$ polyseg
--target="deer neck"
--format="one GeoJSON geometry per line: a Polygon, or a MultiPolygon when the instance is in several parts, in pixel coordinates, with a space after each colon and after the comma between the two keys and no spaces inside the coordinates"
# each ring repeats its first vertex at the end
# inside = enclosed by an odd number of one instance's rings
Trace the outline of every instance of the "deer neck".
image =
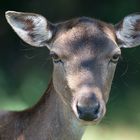
{"type": "MultiPolygon", "coordinates": [[[[33,118],[29,123],[31,123],[30,127],[26,130],[39,135],[35,137],[35,140],[42,137],[46,138],[49,140],[80,140],[84,131],[84,130],[83,126],[80,126],[80,125],[76,119],[76,118],[71,110],[71,107],[64,104],[64,103],[59,95],[55,90],[53,86],[52,81],[49,85],[49,87],[40,101],[32,110],[33,118]],[[35,112],[36,115],[35,116],[33,112],[35,112]],[[35,127],[35,133],[33,130],[35,127]],[[38,130],[37,128],[36,126],[38,126],[38,130]]],[[[29,134],[31,135],[27,137],[33,137],[33,135],[29,134]]]]}

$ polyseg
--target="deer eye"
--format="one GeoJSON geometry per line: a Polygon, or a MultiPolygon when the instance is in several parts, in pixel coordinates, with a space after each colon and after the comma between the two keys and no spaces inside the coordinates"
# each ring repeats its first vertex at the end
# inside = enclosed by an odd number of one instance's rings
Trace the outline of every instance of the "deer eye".
{"type": "Polygon", "coordinates": [[[111,62],[116,63],[117,63],[121,55],[120,53],[117,53],[113,55],[111,59],[111,62]]]}
{"type": "Polygon", "coordinates": [[[50,54],[50,55],[55,63],[61,62],[61,60],[57,54],[55,52],[51,51],[50,54]]]}

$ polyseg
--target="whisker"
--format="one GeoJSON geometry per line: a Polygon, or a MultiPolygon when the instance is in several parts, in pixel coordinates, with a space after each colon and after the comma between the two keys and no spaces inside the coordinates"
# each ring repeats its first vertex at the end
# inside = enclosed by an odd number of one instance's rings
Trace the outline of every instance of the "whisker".
{"type": "Polygon", "coordinates": [[[24,57],[28,59],[32,59],[36,57],[37,55],[32,56],[24,55],[24,57]]]}

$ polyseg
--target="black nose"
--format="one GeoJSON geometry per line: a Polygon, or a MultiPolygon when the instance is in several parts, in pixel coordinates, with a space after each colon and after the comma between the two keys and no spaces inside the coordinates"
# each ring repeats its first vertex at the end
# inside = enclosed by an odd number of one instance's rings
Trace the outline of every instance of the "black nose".
{"type": "Polygon", "coordinates": [[[77,111],[80,119],[87,121],[92,121],[98,118],[99,117],[100,109],[100,105],[99,101],[94,97],[96,96],[91,96],[93,97],[87,98],[82,97],[84,98],[80,100],[77,105],[77,111]]]}

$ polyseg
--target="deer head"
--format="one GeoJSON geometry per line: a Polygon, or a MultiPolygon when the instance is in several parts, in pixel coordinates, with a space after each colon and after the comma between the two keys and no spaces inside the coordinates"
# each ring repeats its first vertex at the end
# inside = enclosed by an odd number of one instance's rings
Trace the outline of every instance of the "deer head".
{"type": "Polygon", "coordinates": [[[103,117],[106,111],[106,104],[108,100],[112,81],[116,67],[118,61],[121,54],[121,48],[129,48],[134,47],[140,44],[140,14],[133,14],[125,17],[121,22],[114,26],[92,18],[84,17],[77,18],[64,22],[53,24],[44,17],[40,15],[32,13],[24,13],[20,12],[8,11],[6,14],[7,21],[22,40],[31,45],[37,47],[42,47],[46,46],[50,50],[50,54],[53,60],[54,67],[53,76],[53,85],[56,92],[58,93],[65,105],[69,106],[74,113],[76,118],[83,121],[88,122],[95,123],[100,121],[103,117]]]}

